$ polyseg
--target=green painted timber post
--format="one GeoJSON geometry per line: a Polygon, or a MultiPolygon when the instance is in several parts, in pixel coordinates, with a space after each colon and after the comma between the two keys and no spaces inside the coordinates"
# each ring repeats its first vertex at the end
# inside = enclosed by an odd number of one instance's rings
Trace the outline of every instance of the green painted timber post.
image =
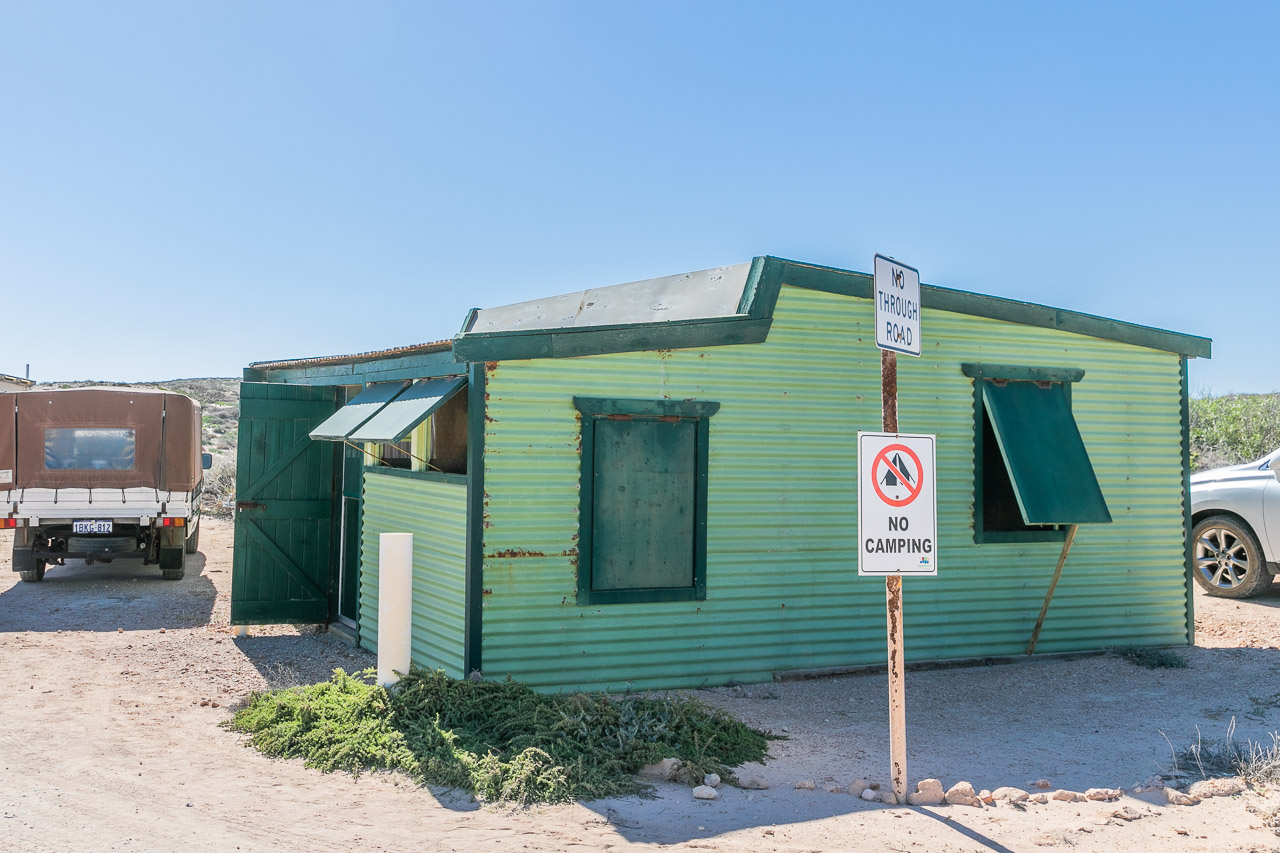
{"type": "Polygon", "coordinates": [[[463,677],[482,670],[483,545],[485,513],[484,490],[484,451],[486,412],[486,362],[471,362],[467,364],[468,382],[467,502],[464,643],[463,677]]]}

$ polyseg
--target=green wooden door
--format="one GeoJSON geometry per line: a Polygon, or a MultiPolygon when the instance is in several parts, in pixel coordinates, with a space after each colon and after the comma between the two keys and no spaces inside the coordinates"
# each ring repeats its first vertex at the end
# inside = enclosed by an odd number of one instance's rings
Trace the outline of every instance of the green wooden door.
{"type": "Polygon", "coordinates": [[[334,488],[334,454],[332,444],[311,439],[307,433],[335,411],[334,388],[266,383],[241,383],[237,471],[237,512],[234,543],[231,624],[325,623],[329,622],[334,488]]]}

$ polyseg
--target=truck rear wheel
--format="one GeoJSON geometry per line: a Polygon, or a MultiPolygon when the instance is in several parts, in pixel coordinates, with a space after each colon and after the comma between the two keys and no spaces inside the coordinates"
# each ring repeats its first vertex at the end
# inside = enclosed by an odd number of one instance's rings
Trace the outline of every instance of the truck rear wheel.
{"type": "Polygon", "coordinates": [[[20,571],[19,574],[21,581],[32,583],[42,581],[45,575],[46,565],[44,561],[35,561],[36,569],[20,571]]]}
{"type": "Polygon", "coordinates": [[[186,553],[185,546],[180,545],[176,547],[160,547],[159,552],[159,563],[163,579],[175,581],[183,579],[185,571],[185,559],[186,553]]]}
{"type": "Polygon", "coordinates": [[[199,522],[197,521],[189,536],[185,539],[185,553],[190,554],[197,553],[199,540],[199,522]]]}

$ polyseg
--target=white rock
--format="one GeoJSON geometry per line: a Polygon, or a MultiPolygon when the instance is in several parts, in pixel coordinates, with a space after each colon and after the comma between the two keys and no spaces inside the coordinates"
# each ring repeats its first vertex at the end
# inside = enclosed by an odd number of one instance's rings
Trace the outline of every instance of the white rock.
{"type": "Polygon", "coordinates": [[[1029,797],[1029,801],[1039,804],[1046,804],[1050,801],[1048,795],[1043,793],[1038,793],[1029,797]]]}
{"type": "Polygon", "coordinates": [[[1125,806],[1112,812],[1109,817],[1111,817],[1126,821],[1135,821],[1145,816],[1136,810],[1128,806],[1125,806]]]}
{"type": "Polygon", "coordinates": [[[1096,801],[1106,801],[1120,798],[1123,794],[1119,789],[1099,788],[1090,788],[1085,791],[1085,795],[1086,799],[1096,801]]]}
{"type": "Polygon", "coordinates": [[[865,790],[869,789],[869,782],[865,779],[857,779],[850,784],[848,790],[849,793],[854,796],[861,796],[865,790]]]}
{"type": "Polygon", "coordinates": [[[1003,786],[993,791],[991,795],[994,801],[1021,802],[1027,800],[1030,796],[1027,791],[1010,786],[1003,786]]]}
{"type": "Polygon", "coordinates": [[[704,785],[713,788],[719,787],[721,783],[721,778],[718,774],[710,773],[705,775],[703,782],[704,785]]]}
{"type": "Polygon", "coordinates": [[[907,795],[907,803],[911,805],[939,805],[945,800],[945,792],[940,780],[929,778],[918,782],[916,791],[907,795]]]}
{"type": "Polygon", "coordinates": [[[800,780],[795,783],[795,789],[802,790],[815,790],[815,783],[811,780],[800,780]]]}
{"type": "Polygon", "coordinates": [[[1059,789],[1053,793],[1052,798],[1054,800],[1069,802],[1083,802],[1087,799],[1083,793],[1071,791],[1063,789],[1059,789]]]}
{"type": "Polygon", "coordinates": [[[1029,787],[1038,788],[1036,789],[1046,790],[1052,787],[1050,782],[1046,779],[1039,779],[1029,783],[1029,787]]]}
{"type": "Polygon", "coordinates": [[[1165,787],[1164,792],[1167,801],[1170,805],[1185,806],[1191,806],[1199,803],[1199,798],[1179,791],[1170,787],[1165,787]]]}
{"type": "Polygon", "coordinates": [[[643,766],[640,771],[640,775],[669,781],[674,778],[682,763],[680,759],[676,758],[666,758],[654,764],[643,766]]]}
{"type": "Polygon", "coordinates": [[[886,789],[881,791],[879,796],[880,802],[890,805],[895,805],[899,802],[895,793],[890,789],[886,789]]]}
{"type": "Polygon", "coordinates": [[[1201,799],[1211,797],[1230,796],[1244,792],[1246,788],[1245,782],[1238,777],[1206,779],[1192,784],[1187,791],[1188,795],[1201,799]]]}
{"type": "Polygon", "coordinates": [[[944,795],[945,800],[948,804],[981,807],[982,801],[977,795],[971,783],[964,781],[955,783],[944,795]]]}
{"type": "Polygon", "coordinates": [[[715,789],[706,785],[702,785],[694,788],[692,794],[694,798],[702,800],[713,800],[718,799],[719,795],[715,789]]]}
{"type": "Polygon", "coordinates": [[[761,777],[757,776],[749,776],[740,781],[739,787],[748,790],[763,790],[769,788],[769,783],[761,777]]]}
{"type": "Polygon", "coordinates": [[[845,793],[846,789],[844,787],[837,784],[830,784],[825,786],[825,791],[828,793],[840,794],[845,793]]]}
{"type": "Polygon", "coordinates": [[[879,795],[877,791],[869,787],[864,789],[859,796],[866,801],[875,801],[879,800],[879,795]]]}
{"type": "Polygon", "coordinates": [[[983,788],[978,795],[979,799],[985,804],[990,805],[994,803],[994,798],[991,791],[983,788]]]}

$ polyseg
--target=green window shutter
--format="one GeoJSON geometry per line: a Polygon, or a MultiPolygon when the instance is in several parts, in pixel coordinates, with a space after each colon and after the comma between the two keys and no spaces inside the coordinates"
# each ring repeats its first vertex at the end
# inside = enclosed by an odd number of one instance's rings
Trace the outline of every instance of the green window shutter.
{"type": "Polygon", "coordinates": [[[1070,407],[1065,385],[1061,382],[1010,381],[1006,383],[978,379],[983,405],[996,439],[1024,524],[1031,525],[1109,523],[1112,519],[1070,407]]]}
{"type": "Polygon", "coordinates": [[[464,376],[421,380],[387,403],[349,435],[352,442],[375,442],[391,444],[401,441],[463,387],[467,383],[464,376]]]}
{"type": "Polygon", "coordinates": [[[577,398],[573,401],[582,412],[582,465],[578,581],[580,604],[694,600],[706,598],[706,518],[709,417],[719,408],[716,402],[577,398]]]}
{"type": "Polygon", "coordinates": [[[407,380],[371,384],[309,433],[311,439],[341,441],[380,411],[409,385],[407,380]]]}

